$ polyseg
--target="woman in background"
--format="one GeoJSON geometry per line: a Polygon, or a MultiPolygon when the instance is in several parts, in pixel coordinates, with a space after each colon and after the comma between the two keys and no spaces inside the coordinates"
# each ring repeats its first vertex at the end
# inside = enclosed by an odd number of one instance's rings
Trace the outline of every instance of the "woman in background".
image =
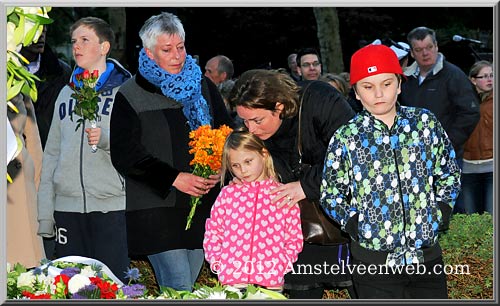
{"type": "Polygon", "coordinates": [[[464,149],[462,180],[462,191],[461,196],[466,213],[480,213],[485,212],[493,213],[493,170],[494,168],[493,155],[493,76],[494,78],[492,63],[485,61],[478,61],[470,68],[469,77],[480,97],[480,119],[474,130],[465,144],[464,149]]]}

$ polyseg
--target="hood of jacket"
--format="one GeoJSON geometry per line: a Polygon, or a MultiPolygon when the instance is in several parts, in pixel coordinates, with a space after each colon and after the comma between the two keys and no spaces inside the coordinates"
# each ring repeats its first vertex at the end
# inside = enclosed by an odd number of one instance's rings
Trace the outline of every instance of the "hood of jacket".
{"type": "MultiPolygon", "coordinates": [[[[111,63],[115,66],[109,77],[106,81],[100,90],[100,91],[104,91],[112,89],[119,86],[132,77],[132,74],[125,68],[116,60],[112,58],[108,58],[106,61],[106,64],[111,63]]],[[[75,66],[69,79],[68,83],[72,81],[77,66],[75,66]]]]}

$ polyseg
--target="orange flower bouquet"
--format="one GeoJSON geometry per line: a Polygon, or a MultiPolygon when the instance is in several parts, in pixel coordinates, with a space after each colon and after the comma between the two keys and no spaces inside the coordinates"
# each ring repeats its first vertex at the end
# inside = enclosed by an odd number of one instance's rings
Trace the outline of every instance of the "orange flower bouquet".
{"type": "MultiPolygon", "coordinates": [[[[208,125],[204,125],[190,132],[189,137],[191,139],[189,143],[190,148],[189,153],[194,155],[194,156],[189,165],[194,166],[192,174],[206,178],[217,173],[220,169],[223,149],[226,137],[231,133],[232,129],[226,125],[222,125],[219,129],[213,129],[208,125]]],[[[201,204],[201,197],[197,197],[191,196],[190,204],[191,208],[190,212],[187,218],[186,231],[190,228],[197,206],[201,204]]]]}

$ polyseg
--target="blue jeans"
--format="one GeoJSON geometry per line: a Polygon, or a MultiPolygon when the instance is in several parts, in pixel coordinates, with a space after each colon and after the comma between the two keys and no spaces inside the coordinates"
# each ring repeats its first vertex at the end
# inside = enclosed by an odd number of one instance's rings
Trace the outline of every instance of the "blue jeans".
{"type": "Polygon", "coordinates": [[[469,214],[487,212],[493,215],[493,172],[488,172],[484,173],[462,173],[462,188],[461,195],[465,212],[469,214]]]}
{"type": "Polygon", "coordinates": [[[192,250],[184,249],[176,249],[147,256],[153,267],[157,281],[159,286],[172,288],[176,290],[186,290],[191,292],[196,281],[204,260],[204,256],[203,249],[196,249],[192,250]]]}

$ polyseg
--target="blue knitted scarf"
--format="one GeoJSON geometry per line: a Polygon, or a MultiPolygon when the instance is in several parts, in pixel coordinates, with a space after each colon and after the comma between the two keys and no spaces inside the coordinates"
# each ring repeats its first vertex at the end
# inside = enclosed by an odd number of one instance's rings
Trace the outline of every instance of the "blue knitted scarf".
{"type": "Polygon", "coordinates": [[[210,125],[211,119],[208,105],[201,93],[201,69],[190,55],[187,55],[184,65],[181,72],[177,74],[170,74],[159,66],[151,59],[146,54],[144,48],[140,51],[139,60],[139,71],[142,76],[154,85],[160,88],[163,94],[168,97],[177,101],[183,105],[183,112],[188,120],[191,130],[194,130],[202,125],[210,125]]]}

